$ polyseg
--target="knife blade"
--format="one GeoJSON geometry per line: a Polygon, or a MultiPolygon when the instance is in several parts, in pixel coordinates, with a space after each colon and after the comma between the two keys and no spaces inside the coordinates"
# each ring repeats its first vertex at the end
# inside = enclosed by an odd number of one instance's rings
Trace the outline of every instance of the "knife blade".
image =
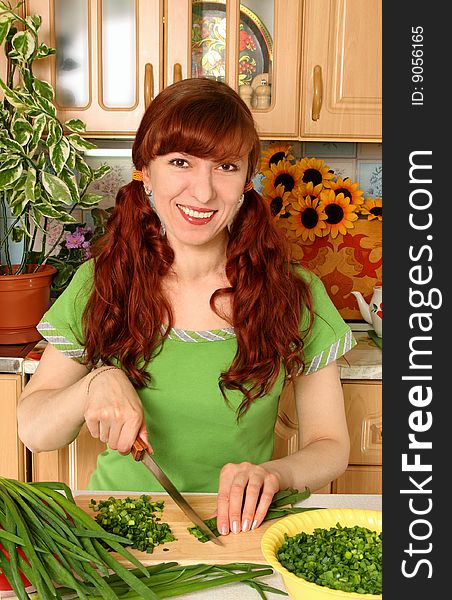
{"type": "Polygon", "coordinates": [[[215,535],[196,512],[184,498],[160,467],[147,449],[146,445],[138,435],[131,449],[131,453],[135,461],[140,461],[154,476],[173,500],[186,515],[210,540],[218,545],[223,546],[223,544],[215,535]]]}

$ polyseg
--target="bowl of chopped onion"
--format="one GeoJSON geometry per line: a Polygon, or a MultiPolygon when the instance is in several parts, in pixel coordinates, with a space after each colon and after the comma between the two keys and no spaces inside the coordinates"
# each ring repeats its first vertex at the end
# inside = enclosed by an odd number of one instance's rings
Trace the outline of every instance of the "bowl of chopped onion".
{"type": "Polygon", "coordinates": [[[350,508],[311,510],[285,517],[271,526],[264,532],[261,543],[261,548],[266,561],[280,574],[290,598],[294,600],[351,600],[368,599],[376,600],[382,598],[382,511],[350,508]]]}

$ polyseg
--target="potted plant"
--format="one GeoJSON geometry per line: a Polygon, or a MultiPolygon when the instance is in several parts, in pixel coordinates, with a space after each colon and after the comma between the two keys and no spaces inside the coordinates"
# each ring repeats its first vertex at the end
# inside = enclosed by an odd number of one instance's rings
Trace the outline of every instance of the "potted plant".
{"type": "Polygon", "coordinates": [[[101,196],[89,193],[89,185],[110,170],[105,165],[93,170],[83,158],[84,151],[97,146],[82,137],[86,125],[77,118],[60,123],[54,103],[54,89],[48,82],[37,78],[33,73],[33,64],[57,52],[40,41],[38,35],[42,20],[39,15],[23,16],[23,0],[16,5],[0,0],[0,47],[8,66],[5,80],[0,78],[0,344],[15,344],[36,341],[42,338],[35,327],[50,303],[50,286],[57,269],[49,260],[65,231],[64,227],[78,222],[73,213],[76,208],[90,209],[101,200],[101,196]],[[61,236],[51,246],[48,242],[47,231],[50,221],[57,221],[61,226],[61,236]],[[12,248],[17,252],[19,244],[19,260],[12,260],[12,248]]]}

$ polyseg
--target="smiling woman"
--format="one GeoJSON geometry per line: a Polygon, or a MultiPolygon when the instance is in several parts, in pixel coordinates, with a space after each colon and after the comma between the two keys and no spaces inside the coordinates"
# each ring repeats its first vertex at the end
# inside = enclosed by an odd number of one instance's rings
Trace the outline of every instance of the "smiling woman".
{"type": "Polygon", "coordinates": [[[161,491],[160,484],[129,455],[137,434],[152,447],[156,461],[181,492],[218,492],[217,525],[221,534],[259,527],[275,494],[280,488],[318,489],[342,473],[347,465],[349,444],[341,387],[335,361],[354,344],[351,332],[334,307],[318,277],[292,262],[289,243],[272,219],[270,207],[250,185],[261,150],[250,109],[228,85],[206,79],[190,79],[173,84],[158,95],[144,114],[131,152],[135,168],[131,182],[119,190],[105,236],[91,249],[93,258],[81,266],[67,289],[44,316],[38,330],[50,342],[20,400],[18,412],[20,438],[34,451],[52,450],[72,442],[85,422],[92,436],[106,442],[109,448],[100,455],[89,485],[91,489],[161,491]],[[300,427],[300,450],[291,456],[272,461],[275,425],[282,386],[294,379],[300,427]]]}

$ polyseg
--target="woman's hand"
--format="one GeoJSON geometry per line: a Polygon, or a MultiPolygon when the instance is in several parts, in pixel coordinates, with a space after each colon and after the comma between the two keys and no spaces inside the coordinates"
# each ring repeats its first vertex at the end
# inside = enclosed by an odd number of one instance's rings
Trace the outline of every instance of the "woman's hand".
{"type": "Polygon", "coordinates": [[[221,470],[219,481],[219,488],[217,502],[217,529],[221,535],[226,535],[231,531],[235,533],[244,532],[258,527],[263,521],[274,495],[280,488],[280,480],[278,474],[269,470],[265,467],[247,462],[237,464],[228,463],[221,470]]]}
{"type": "Polygon", "coordinates": [[[87,398],[84,410],[84,418],[91,435],[108,444],[109,448],[115,450],[124,455],[128,454],[138,434],[150,449],[144,414],[140,398],[124,372],[118,368],[104,367],[92,372],[87,387],[87,398]]]}

